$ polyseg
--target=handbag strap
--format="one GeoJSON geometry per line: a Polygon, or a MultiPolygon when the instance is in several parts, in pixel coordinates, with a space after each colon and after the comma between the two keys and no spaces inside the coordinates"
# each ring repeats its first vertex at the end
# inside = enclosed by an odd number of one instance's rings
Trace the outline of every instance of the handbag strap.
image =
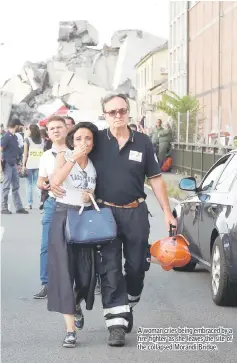
{"type": "MultiPolygon", "coordinates": [[[[100,212],[100,209],[94,198],[94,196],[90,193],[89,192],[89,196],[93,204],[95,209],[99,212],[100,212]]],[[[81,215],[84,209],[84,204],[83,204],[80,209],[79,211],[79,215],[81,215]]]]}
{"type": "Polygon", "coordinates": [[[89,193],[90,198],[95,208],[99,213],[100,211],[100,209],[94,198],[93,194],[89,193]]]}

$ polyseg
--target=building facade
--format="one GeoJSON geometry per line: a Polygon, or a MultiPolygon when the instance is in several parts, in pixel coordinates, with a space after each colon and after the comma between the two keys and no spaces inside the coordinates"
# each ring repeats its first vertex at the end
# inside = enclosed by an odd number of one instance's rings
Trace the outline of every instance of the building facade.
{"type": "Polygon", "coordinates": [[[205,142],[213,142],[220,137],[229,139],[227,143],[231,144],[231,139],[237,135],[237,33],[237,1],[199,1],[195,2],[189,2],[188,19],[189,26],[188,33],[189,45],[188,43],[189,55],[189,84],[188,82],[189,93],[196,96],[199,100],[202,107],[203,119],[201,129],[205,142]]]}
{"type": "Polygon", "coordinates": [[[154,125],[156,118],[166,118],[166,115],[156,110],[155,103],[161,99],[161,94],[167,89],[168,67],[168,44],[167,42],[161,46],[156,48],[145,56],[136,64],[136,72],[137,94],[136,100],[137,102],[137,113],[139,121],[143,117],[145,117],[145,127],[150,128],[154,125]]]}
{"type": "Polygon", "coordinates": [[[188,41],[188,1],[169,1],[169,41],[168,45],[169,51],[168,84],[168,89],[174,92],[179,96],[182,97],[188,93],[187,65],[188,63],[188,51],[187,47],[188,41]]]}

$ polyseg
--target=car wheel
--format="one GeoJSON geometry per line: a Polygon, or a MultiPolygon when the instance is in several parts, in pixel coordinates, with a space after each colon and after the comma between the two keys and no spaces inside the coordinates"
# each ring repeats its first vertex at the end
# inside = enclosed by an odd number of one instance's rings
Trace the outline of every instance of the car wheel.
{"type": "Polygon", "coordinates": [[[194,271],[195,268],[197,263],[196,262],[191,260],[188,264],[182,267],[174,267],[173,270],[177,271],[190,272],[194,271]]]}
{"type": "Polygon", "coordinates": [[[218,236],[214,243],[212,251],[211,266],[211,284],[212,298],[215,304],[220,306],[237,305],[237,283],[232,283],[229,278],[227,270],[223,247],[221,240],[218,236]]]}

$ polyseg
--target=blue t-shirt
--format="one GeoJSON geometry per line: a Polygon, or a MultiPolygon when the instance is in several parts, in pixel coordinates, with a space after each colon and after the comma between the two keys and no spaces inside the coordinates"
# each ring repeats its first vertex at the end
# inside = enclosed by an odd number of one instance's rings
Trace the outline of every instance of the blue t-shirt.
{"type": "Polygon", "coordinates": [[[9,131],[5,133],[5,134],[1,139],[1,146],[3,150],[2,153],[2,159],[10,165],[12,166],[17,164],[21,151],[19,147],[17,135],[10,133],[9,131]]]}

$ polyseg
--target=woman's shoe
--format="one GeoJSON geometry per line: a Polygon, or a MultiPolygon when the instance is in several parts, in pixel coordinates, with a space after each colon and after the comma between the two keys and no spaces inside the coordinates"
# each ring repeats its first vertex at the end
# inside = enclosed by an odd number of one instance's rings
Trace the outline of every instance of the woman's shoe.
{"type": "Polygon", "coordinates": [[[76,336],[76,332],[67,332],[67,333],[64,339],[63,343],[63,347],[70,348],[74,348],[76,345],[77,338],[76,336]]]}
{"type": "Polygon", "coordinates": [[[81,330],[83,329],[84,325],[84,316],[80,305],[78,305],[76,306],[75,323],[76,329],[81,330]]]}

